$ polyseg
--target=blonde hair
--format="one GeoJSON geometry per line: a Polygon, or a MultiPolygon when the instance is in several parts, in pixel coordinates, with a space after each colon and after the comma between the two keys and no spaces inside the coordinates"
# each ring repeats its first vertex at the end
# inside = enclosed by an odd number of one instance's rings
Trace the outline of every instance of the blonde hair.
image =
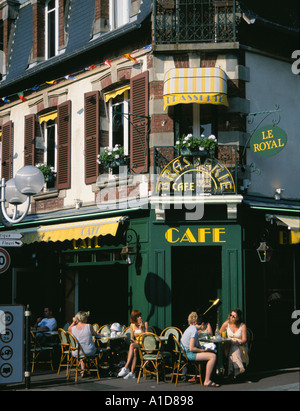
{"type": "Polygon", "coordinates": [[[198,318],[198,316],[196,312],[191,312],[188,317],[188,323],[191,324],[192,322],[196,322],[198,318]]]}
{"type": "Polygon", "coordinates": [[[83,311],[79,311],[75,316],[76,320],[79,322],[86,322],[90,314],[89,310],[88,312],[83,311]]]}

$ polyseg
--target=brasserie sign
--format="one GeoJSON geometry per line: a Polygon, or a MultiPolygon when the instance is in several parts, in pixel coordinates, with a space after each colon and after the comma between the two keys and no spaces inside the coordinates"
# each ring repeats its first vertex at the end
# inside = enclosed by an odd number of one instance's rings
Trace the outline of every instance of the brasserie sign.
{"type": "Polygon", "coordinates": [[[287,135],[284,130],[277,126],[273,127],[272,125],[267,125],[257,130],[253,135],[250,141],[251,150],[261,156],[266,157],[273,156],[277,154],[284,148],[287,143],[287,135]]]}
{"type": "Polygon", "coordinates": [[[158,177],[155,190],[156,194],[161,195],[189,195],[214,194],[235,193],[235,187],[234,179],[228,169],[220,162],[215,157],[197,156],[179,156],[167,164],[158,177]]]}

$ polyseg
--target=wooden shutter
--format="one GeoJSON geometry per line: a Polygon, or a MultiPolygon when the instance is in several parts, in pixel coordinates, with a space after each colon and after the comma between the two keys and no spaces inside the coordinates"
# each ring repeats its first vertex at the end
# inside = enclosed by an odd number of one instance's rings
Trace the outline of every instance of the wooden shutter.
{"type": "Polygon", "coordinates": [[[131,101],[130,102],[130,109],[132,116],[130,116],[131,123],[130,128],[130,166],[134,173],[141,173],[148,172],[149,160],[148,133],[147,134],[148,127],[148,123],[147,119],[136,117],[136,115],[141,116],[148,116],[149,98],[149,75],[147,71],[132,78],[130,84],[131,101]]]}
{"type": "Polygon", "coordinates": [[[57,189],[65,189],[70,188],[71,184],[71,101],[66,101],[58,106],[57,111],[58,111],[57,122],[57,189]]]}
{"type": "Polygon", "coordinates": [[[13,139],[12,135],[13,125],[12,121],[9,121],[3,125],[2,128],[2,178],[6,178],[6,181],[12,178],[12,166],[13,144],[13,139]]]}
{"type": "Polygon", "coordinates": [[[24,131],[24,165],[34,165],[35,155],[35,117],[34,113],[29,115],[25,116],[24,131]]]}
{"type": "Polygon", "coordinates": [[[85,150],[85,183],[88,184],[95,183],[98,176],[98,170],[97,155],[99,152],[99,91],[85,93],[84,98],[84,128],[85,150]]]}

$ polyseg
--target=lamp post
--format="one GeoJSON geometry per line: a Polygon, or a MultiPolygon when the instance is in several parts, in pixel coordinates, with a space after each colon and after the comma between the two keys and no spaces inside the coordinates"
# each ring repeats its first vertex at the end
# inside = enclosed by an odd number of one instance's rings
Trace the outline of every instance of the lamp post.
{"type": "Polygon", "coordinates": [[[40,192],[44,184],[44,178],[42,172],[37,168],[33,166],[25,166],[17,172],[15,177],[6,182],[4,177],[1,179],[0,190],[0,200],[1,204],[0,211],[0,217],[2,224],[6,227],[10,227],[14,224],[18,223],[23,220],[28,213],[30,205],[30,198],[31,196],[40,192]],[[14,206],[13,215],[9,216],[5,207],[5,202],[12,204],[14,206]],[[26,202],[25,209],[19,216],[18,210],[18,206],[26,202]]]}
{"type": "Polygon", "coordinates": [[[265,263],[270,261],[272,253],[272,248],[268,245],[266,241],[261,241],[259,247],[255,250],[257,251],[260,262],[265,263]]]}

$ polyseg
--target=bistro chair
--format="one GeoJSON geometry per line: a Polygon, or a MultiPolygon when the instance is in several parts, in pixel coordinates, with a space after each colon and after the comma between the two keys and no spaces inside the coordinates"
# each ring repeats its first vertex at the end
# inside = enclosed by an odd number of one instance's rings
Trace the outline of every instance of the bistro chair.
{"type": "Polygon", "coordinates": [[[97,331],[98,333],[99,327],[100,326],[96,323],[95,322],[92,326],[96,333],[97,331]]]}
{"type": "Polygon", "coordinates": [[[53,351],[54,347],[52,346],[45,346],[41,344],[35,334],[31,331],[30,334],[30,349],[32,356],[32,367],[31,372],[33,372],[36,364],[38,363],[41,364],[50,364],[52,371],[54,371],[53,364],[53,351]],[[43,361],[41,358],[47,356],[45,355],[49,355],[49,359],[44,358],[43,361]]]}
{"type": "MultiPolygon", "coordinates": [[[[109,336],[111,332],[110,327],[110,325],[106,324],[108,325],[104,325],[100,327],[99,328],[97,332],[100,334],[106,334],[106,332],[109,336]]],[[[103,337],[100,339],[102,343],[106,343],[108,342],[108,338],[104,337],[103,337]]]]}
{"type": "Polygon", "coordinates": [[[60,361],[58,370],[57,374],[59,375],[61,367],[67,367],[67,375],[68,373],[68,369],[70,361],[69,348],[69,342],[67,333],[64,329],[60,328],[58,330],[58,336],[60,341],[61,353],[60,361]]]}
{"type": "Polygon", "coordinates": [[[174,335],[179,342],[182,336],[182,332],[179,328],[170,326],[172,327],[168,327],[163,330],[160,335],[163,336],[167,337],[172,334],[173,335],[174,335]]]}
{"type": "Polygon", "coordinates": [[[139,383],[142,371],[146,380],[147,374],[156,375],[157,385],[159,382],[159,370],[161,366],[164,376],[164,359],[161,350],[161,343],[157,335],[148,332],[140,335],[139,342],[139,352],[141,364],[138,376],[137,383],[139,383]]]}
{"type": "Polygon", "coordinates": [[[96,371],[98,379],[100,379],[99,366],[99,356],[98,352],[94,355],[86,355],[80,344],[76,338],[69,332],[67,332],[68,338],[70,345],[70,364],[68,368],[67,380],[69,380],[72,369],[74,367],[75,375],[75,382],[77,382],[78,374],[78,370],[81,370],[81,360],[84,360],[87,371],[89,375],[91,371],[96,371]],[[71,355],[74,351],[75,355],[71,355]]]}
{"type": "Polygon", "coordinates": [[[176,337],[173,334],[174,344],[175,342],[175,347],[173,351],[175,355],[175,358],[173,366],[173,370],[171,380],[172,383],[175,376],[175,386],[177,386],[179,376],[191,377],[195,377],[195,379],[199,378],[200,385],[203,385],[202,381],[201,370],[201,366],[199,361],[193,361],[189,360],[176,337]],[[191,372],[192,369],[194,369],[194,373],[191,372]],[[185,370],[187,372],[182,372],[185,370]]]}

